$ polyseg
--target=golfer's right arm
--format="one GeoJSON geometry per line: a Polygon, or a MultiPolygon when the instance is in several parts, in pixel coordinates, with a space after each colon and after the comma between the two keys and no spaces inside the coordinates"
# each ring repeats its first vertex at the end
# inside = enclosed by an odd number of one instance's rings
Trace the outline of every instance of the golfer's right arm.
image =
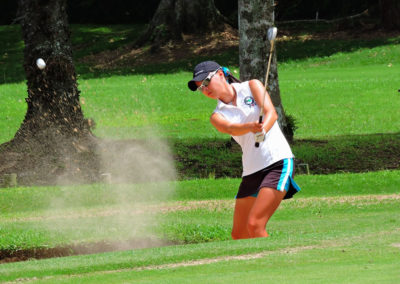
{"type": "Polygon", "coordinates": [[[233,123],[228,121],[221,115],[217,113],[213,113],[210,118],[210,121],[213,126],[220,132],[228,134],[232,136],[240,136],[246,134],[250,132],[254,133],[261,132],[263,127],[263,123],[259,123],[258,121],[245,123],[233,123]]]}

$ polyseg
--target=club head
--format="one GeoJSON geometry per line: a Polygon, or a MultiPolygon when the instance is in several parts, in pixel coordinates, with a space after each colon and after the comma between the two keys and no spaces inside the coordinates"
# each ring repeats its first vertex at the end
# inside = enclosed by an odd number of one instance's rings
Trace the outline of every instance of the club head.
{"type": "Polygon", "coordinates": [[[268,29],[267,35],[268,39],[270,42],[274,40],[275,40],[275,39],[277,35],[277,29],[276,27],[272,27],[268,29]]]}

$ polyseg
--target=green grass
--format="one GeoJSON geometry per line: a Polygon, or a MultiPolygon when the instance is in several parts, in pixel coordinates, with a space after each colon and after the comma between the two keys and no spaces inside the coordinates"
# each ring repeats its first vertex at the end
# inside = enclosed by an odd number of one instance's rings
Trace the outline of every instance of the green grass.
{"type": "Polygon", "coordinates": [[[13,280],[19,277],[31,280],[35,277],[42,282],[59,283],[118,283],[228,283],[241,283],[245,281],[262,281],[269,280],[274,283],[373,283],[379,282],[388,283],[396,283],[399,279],[398,268],[398,248],[390,246],[399,236],[398,231],[382,240],[368,234],[361,238],[346,238],[336,244],[326,243],[324,247],[304,249],[294,253],[287,253],[285,249],[280,248],[275,240],[257,240],[234,242],[219,242],[193,246],[173,247],[140,251],[67,258],[17,264],[3,265],[1,277],[5,280],[13,280]],[[263,257],[257,259],[243,260],[228,260],[210,264],[159,269],[135,270],[143,266],[180,263],[204,259],[208,256],[233,256],[247,253],[266,253],[263,257]]]}
{"type": "Polygon", "coordinates": [[[98,126],[95,132],[98,136],[116,139],[122,139],[142,137],[150,132],[156,131],[159,135],[170,138],[180,138],[199,137],[203,133],[208,137],[220,136],[211,128],[208,121],[209,112],[205,111],[207,105],[209,110],[214,108],[214,101],[204,102],[202,96],[194,96],[188,93],[185,86],[188,74],[183,72],[172,75],[157,74],[153,75],[139,75],[87,80],[80,84],[84,100],[83,110],[86,116],[93,117],[98,126]],[[202,105],[200,107],[190,107],[202,105]]]}
{"type": "Polygon", "coordinates": [[[10,83],[15,82],[21,81],[25,79],[24,75],[23,66],[23,53],[24,43],[22,39],[22,35],[19,26],[0,26],[0,84],[10,83]]]}
{"type": "MultiPolygon", "coordinates": [[[[342,174],[318,176],[300,176],[296,179],[303,189],[293,200],[284,201],[269,224],[270,238],[239,241],[230,241],[230,233],[234,195],[240,179],[200,180],[174,182],[168,186],[176,189],[174,194],[168,196],[160,206],[179,206],[179,210],[170,210],[163,213],[164,218],[156,231],[161,235],[180,242],[191,244],[50,259],[0,265],[0,280],[10,281],[22,278],[61,283],[91,282],[104,283],[108,282],[143,281],[173,283],[191,275],[190,281],[199,282],[229,281],[269,279],[273,281],[304,283],[317,282],[327,276],[327,283],[348,281],[350,276],[353,283],[384,280],[394,284],[400,276],[392,270],[398,266],[400,228],[398,206],[398,190],[399,170],[358,174],[342,174]],[[287,272],[288,270],[304,275],[301,279],[287,272]],[[185,267],[184,263],[197,262],[195,266],[185,267]],[[206,200],[196,207],[192,201],[206,200]],[[207,265],[207,259],[216,259],[207,265]],[[269,271],[266,279],[264,268],[269,271]],[[346,267],[345,272],[335,275],[346,267]],[[242,255],[242,260],[233,258],[242,255]]],[[[77,187],[38,187],[11,189],[2,189],[0,202],[2,210],[0,225],[2,232],[2,249],[8,241],[8,248],[18,250],[32,240],[32,247],[49,247],[83,240],[89,242],[107,236],[107,231],[117,239],[129,237],[123,227],[113,226],[106,220],[112,216],[95,216],[97,212],[108,212],[118,204],[111,196],[117,196],[119,191],[140,193],[140,185],[109,187],[105,185],[87,186],[77,187]],[[63,206],[51,207],[52,201],[66,195],[63,206]],[[76,214],[82,214],[80,219],[69,219],[76,214]],[[80,203],[74,197],[79,197],[80,203]]],[[[123,207],[135,203],[133,194],[131,200],[124,198],[123,207]]],[[[130,222],[134,223],[136,219],[130,218],[130,222]]],[[[149,204],[157,204],[153,199],[149,204]]]]}
{"type": "MultiPolygon", "coordinates": [[[[67,208],[98,208],[120,204],[122,195],[125,204],[137,201],[147,201],[157,202],[161,200],[165,201],[212,200],[217,199],[226,200],[234,198],[241,179],[237,178],[225,178],[223,179],[195,179],[182,181],[155,183],[108,185],[100,184],[50,187],[34,187],[0,188],[0,209],[3,217],[15,214],[23,214],[20,216],[29,216],[35,211],[39,212],[49,209],[57,209],[58,202],[53,205],[55,200],[61,200],[67,208]],[[155,189],[161,187],[162,191],[155,189]]],[[[294,177],[299,185],[307,189],[298,194],[303,198],[327,196],[333,197],[352,195],[383,194],[390,194],[399,192],[397,182],[400,178],[400,173],[397,169],[393,171],[384,171],[348,174],[349,173],[340,173],[328,175],[301,175],[294,177]],[[354,193],[351,188],[358,189],[354,193]]]]}
{"type": "MultiPolygon", "coordinates": [[[[70,244],[90,242],[98,242],[104,240],[112,241],[113,239],[126,240],[142,237],[152,231],[155,238],[166,238],[170,241],[188,243],[230,239],[230,231],[234,197],[241,179],[200,179],[186,181],[110,186],[101,184],[80,186],[0,188],[0,209],[2,213],[0,217],[0,249],[7,249],[64,246],[70,244]],[[190,208],[195,200],[211,201],[210,206],[190,208]],[[173,210],[169,212],[167,208],[179,206],[188,207],[190,210],[173,210]],[[167,212],[159,216],[156,212],[159,207],[166,208],[167,212]],[[212,200],[227,200],[222,204],[213,204],[212,200]],[[156,231],[150,227],[159,227],[156,231]],[[114,236],[117,230],[119,236],[114,236]]],[[[400,171],[383,171],[369,173],[302,176],[298,176],[296,180],[304,190],[296,196],[303,199],[319,197],[344,198],[348,196],[379,194],[383,195],[398,193],[397,182],[400,178],[400,171]]],[[[304,211],[299,203],[300,208],[290,209],[294,204],[289,201],[290,206],[285,207],[284,219],[291,220],[289,225],[277,230],[281,232],[287,232],[293,224],[292,215],[305,215],[299,219],[310,219],[317,209],[326,207],[332,219],[342,209],[339,205],[331,213],[327,202],[315,201],[304,211]]],[[[390,211],[393,204],[386,208],[390,211]]],[[[331,224],[333,220],[326,224],[331,224]]]]}
{"type": "MultiPolygon", "coordinates": [[[[399,132],[400,122],[397,118],[397,111],[400,107],[396,83],[399,67],[371,66],[367,67],[334,69],[312,68],[299,72],[282,68],[280,75],[282,98],[286,111],[296,118],[298,127],[296,138],[322,138],[327,136],[350,135],[399,132]]],[[[145,135],[146,131],[157,129],[160,135],[171,138],[205,138],[224,137],[211,126],[208,118],[215,106],[215,102],[197,94],[188,93],[186,85],[190,73],[182,72],[171,75],[137,75],[84,80],[80,81],[82,107],[85,115],[94,119],[97,125],[95,132],[98,136],[117,139],[136,138],[145,135]]],[[[26,110],[25,97],[25,83],[0,85],[0,97],[2,102],[0,112],[5,119],[0,120],[2,131],[0,135],[0,141],[4,142],[11,139],[22,121],[26,110]]]]}
{"type": "Polygon", "coordinates": [[[298,62],[307,62],[309,67],[316,67],[322,65],[330,67],[347,67],[352,66],[352,63],[357,62],[357,65],[377,65],[398,62],[396,54],[398,47],[396,47],[400,42],[399,37],[371,37],[367,39],[336,39],[329,40],[325,39],[307,39],[311,33],[304,33],[305,39],[293,39],[289,41],[277,41],[278,61],[284,66],[295,68],[302,68],[301,64],[292,64],[298,62]]]}
{"type": "MultiPolygon", "coordinates": [[[[397,75],[400,67],[370,66],[368,67],[327,69],[323,68],[312,68],[299,72],[282,68],[280,75],[282,98],[286,111],[296,118],[298,127],[296,138],[322,138],[327,136],[352,135],[399,132],[400,126],[396,111],[400,108],[396,83],[397,75]]],[[[185,86],[190,73],[183,72],[170,75],[137,75],[84,80],[80,82],[82,106],[85,115],[94,119],[97,125],[95,132],[99,137],[110,137],[116,139],[136,138],[145,135],[146,131],[158,129],[161,136],[172,138],[207,138],[222,137],[209,123],[209,116],[215,106],[215,102],[197,94],[189,93],[185,86]]],[[[0,112],[7,117],[0,121],[2,130],[0,141],[4,142],[10,139],[18,128],[23,119],[26,108],[24,101],[25,95],[25,83],[0,85],[0,98],[7,103],[1,105],[0,112]]]]}
{"type": "MultiPolygon", "coordinates": [[[[283,104],[287,113],[293,115],[297,122],[298,129],[295,135],[297,139],[322,138],[332,136],[353,135],[397,132],[400,127],[397,111],[400,107],[398,96],[397,76],[400,70],[400,62],[397,55],[400,51],[399,37],[367,40],[330,40],[287,41],[279,42],[278,46],[279,66],[279,80],[283,104]]],[[[209,123],[208,118],[215,105],[214,101],[188,91],[186,84],[191,75],[188,66],[188,61],[175,62],[168,73],[163,64],[147,66],[148,70],[138,66],[136,71],[117,76],[118,70],[111,70],[109,75],[90,72],[87,66],[79,61],[82,57],[105,50],[121,48],[139,34],[142,26],[117,26],[105,27],[72,25],[72,40],[78,72],[81,76],[79,82],[85,116],[94,118],[97,124],[95,132],[98,136],[116,139],[139,138],[154,132],[159,135],[173,139],[204,138],[224,138],[209,123]]],[[[24,83],[4,84],[6,82],[23,81],[21,66],[22,56],[22,44],[18,38],[19,28],[15,26],[2,26],[0,30],[0,52],[3,56],[0,73],[6,78],[0,86],[0,100],[7,102],[1,105],[0,114],[6,118],[0,120],[1,127],[0,142],[10,140],[23,119],[26,108],[24,101],[26,92],[24,83]]],[[[232,69],[238,69],[237,64],[229,61],[232,69]]],[[[234,58],[238,54],[231,54],[234,58]]]]}
{"type": "Polygon", "coordinates": [[[26,84],[20,83],[15,83],[11,84],[4,84],[0,85],[0,102],[1,100],[0,108],[0,129],[3,129],[0,133],[0,143],[3,143],[13,138],[15,134],[23,120],[26,112],[27,106],[25,102],[25,98],[27,93],[26,88],[26,84]]]}
{"type": "Polygon", "coordinates": [[[399,87],[395,79],[400,71],[400,62],[393,63],[392,68],[386,65],[393,60],[379,65],[366,65],[360,64],[356,57],[349,60],[354,66],[336,66],[328,67],[323,65],[316,67],[293,69],[281,68],[279,73],[283,104],[286,111],[296,118],[298,129],[296,133],[296,138],[316,138],[326,136],[351,135],[398,132],[400,128],[400,122],[396,113],[400,106],[398,91],[399,87]]]}
{"type": "Polygon", "coordinates": [[[145,27],[142,25],[134,25],[130,26],[124,25],[111,25],[107,26],[87,25],[71,25],[71,29],[72,35],[71,39],[75,58],[80,58],[89,54],[95,54],[107,50],[111,50],[120,48],[133,41],[138,37],[145,27]]]}

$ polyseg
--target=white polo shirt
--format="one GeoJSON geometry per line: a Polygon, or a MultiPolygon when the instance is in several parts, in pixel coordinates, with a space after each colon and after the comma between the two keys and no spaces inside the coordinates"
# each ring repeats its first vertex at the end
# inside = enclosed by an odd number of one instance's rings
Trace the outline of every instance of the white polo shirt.
{"type": "MultiPolygon", "coordinates": [[[[238,136],[232,136],[237,143],[242,147],[242,157],[243,171],[242,176],[246,176],[256,172],[282,159],[294,157],[289,145],[280,128],[277,121],[276,121],[270,130],[266,133],[264,141],[260,143],[259,148],[255,147],[255,137],[254,133],[250,132],[244,135],[238,136]]],[[[219,113],[227,120],[233,123],[242,123],[258,121],[259,117],[260,109],[256,103],[249,86],[249,82],[248,81],[241,83],[233,83],[231,84],[236,91],[237,96],[236,100],[237,106],[230,104],[226,104],[218,100],[217,106],[213,113],[219,113]]]]}

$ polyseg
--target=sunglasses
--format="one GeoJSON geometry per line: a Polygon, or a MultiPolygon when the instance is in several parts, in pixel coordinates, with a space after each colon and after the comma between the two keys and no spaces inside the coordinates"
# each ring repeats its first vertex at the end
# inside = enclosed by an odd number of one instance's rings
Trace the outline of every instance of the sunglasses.
{"type": "Polygon", "coordinates": [[[202,82],[200,86],[196,89],[199,91],[203,91],[204,88],[207,88],[213,76],[221,69],[219,67],[218,69],[210,73],[209,74],[202,82]]]}

